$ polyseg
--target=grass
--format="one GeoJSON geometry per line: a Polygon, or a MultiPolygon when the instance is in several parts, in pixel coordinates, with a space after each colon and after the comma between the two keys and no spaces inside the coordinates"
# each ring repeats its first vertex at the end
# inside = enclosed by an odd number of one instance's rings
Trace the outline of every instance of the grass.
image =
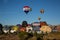
{"type": "Polygon", "coordinates": [[[45,39],[43,40],[52,39],[60,39],[60,32],[53,32],[46,35],[34,33],[33,35],[32,33],[30,34],[26,32],[21,32],[15,35],[11,34],[4,35],[6,34],[0,35],[0,40],[6,40],[4,39],[9,40],[18,40],[16,39],[23,40],[28,40],[26,39],[31,40],[41,40],[45,39]]]}

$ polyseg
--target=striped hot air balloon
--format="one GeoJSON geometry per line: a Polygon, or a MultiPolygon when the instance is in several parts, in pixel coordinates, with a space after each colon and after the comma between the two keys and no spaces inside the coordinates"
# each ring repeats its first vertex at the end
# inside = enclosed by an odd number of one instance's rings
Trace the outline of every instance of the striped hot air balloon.
{"type": "Polygon", "coordinates": [[[40,26],[40,22],[35,22],[31,24],[34,26],[40,26]]]}
{"type": "Polygon", "coordinates": [[[24,6],[23,9],[23,11],[27,14],[30,10],[31,8],[28,6],[24,6]]]}

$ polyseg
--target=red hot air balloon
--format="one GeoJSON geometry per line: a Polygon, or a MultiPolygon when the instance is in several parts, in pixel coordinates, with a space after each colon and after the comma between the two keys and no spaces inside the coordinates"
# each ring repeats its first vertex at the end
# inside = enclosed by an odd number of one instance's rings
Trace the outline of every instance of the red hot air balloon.
{"type": "Polygon", "coordinates": [[[30,11],[30,7],[29,6],[25,6],[24,5],[23,10],[26,14],[30,11]]]}

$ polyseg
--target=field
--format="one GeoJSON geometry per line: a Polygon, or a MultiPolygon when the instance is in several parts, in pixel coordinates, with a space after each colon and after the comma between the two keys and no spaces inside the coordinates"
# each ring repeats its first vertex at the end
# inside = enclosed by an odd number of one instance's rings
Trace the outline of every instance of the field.
{"type": "MultiPolygon", "coordinates": [[[[60,40],[60,32],[53,32],[53,33],[45,34],[45,35],[39,34],[39,35],[33,35],[33,37],[28,38],[28,40],[60,40]],[[39,38],[38,38],[39,37],[39,38]],[[37,38],[38,38],[38,39],[37,38]]],[[[27,40],[27,39],[24,39],[26,37],[26,35],[25,36],[21,35],[21,37],[19,37],[19,35],[16,35],[16,34],[2,34],[2,35],[0,35],[0,40],[27,40]],[[20,38],[22,37],[23,39],[20,38]]]]}

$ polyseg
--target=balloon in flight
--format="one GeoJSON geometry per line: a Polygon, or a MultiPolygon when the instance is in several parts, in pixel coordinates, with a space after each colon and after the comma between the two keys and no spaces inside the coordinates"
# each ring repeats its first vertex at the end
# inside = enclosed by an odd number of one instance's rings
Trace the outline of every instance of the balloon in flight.
{"type": "Polygon", "coordinates": [[[44,13],[44,9],[41,9],[40,12],[42,15],[44,13]]]}
{"type": "Polygon", "coordinates": [[[24,5],[23,10],[27,15],[30,10],[31,12],[31,8],[29,6],[25,6],[24,5]]]}
{"type": "Polygon", "coordinates": [[[41,20],[40,16],[39,18],[38,16],[38,20],[41,20]]]}

